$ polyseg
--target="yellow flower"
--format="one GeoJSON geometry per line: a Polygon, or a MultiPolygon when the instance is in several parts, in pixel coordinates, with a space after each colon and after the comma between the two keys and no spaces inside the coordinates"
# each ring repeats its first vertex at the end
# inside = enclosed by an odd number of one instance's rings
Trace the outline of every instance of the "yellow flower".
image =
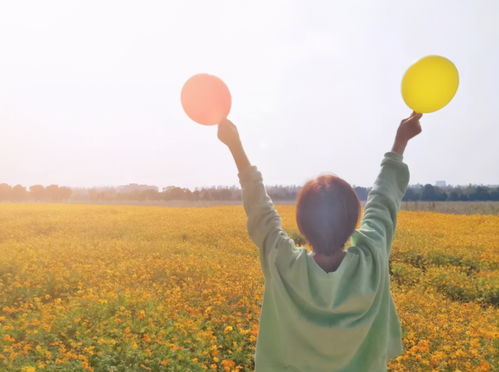
{"type": "Polygon", "coordinates": [[[14,342],[16,341],[11,335],[7,334],[5,336],[4,334],[3,340],[9,342],[14,342]]]}
{"type": "Polygon", "coordinates": [[[226,360],[222,360],[222,362],[221,363],[224,368],[225,369],[229,369],[235,367],[236,363],[234,361],[226,360]]]}
{"type": "MultiPolygon", "coordinates": [[[[162,347],[182,357],[173,361],[157,359],[162,369],[175,368],[185,370],[196,364],[198,369],[231,372],[249,370],[255,350],[264,285],[261,269],[245,227],[246,217],[239,207],[228,206],[196,209],[183,208],[132,207],[50,204],[1,204],[2,230],[10,243],[1,247],[3,260],[24,269],[23,280],[8,278],[19,289],[43,293],[24,304],[5,303],[0,306],[0,362],[7,364],[17,359],[19,372],[44,369],[46,364],[80,363],[79,369],[91,372],[90,356],[102,356],[114,348],[132,347],[146,355],[162,347]],[[68,342],[54,341],[37,345],[17,340],[17,332],[57,340],[60,332],[68,342]],[[99,320],[90,318],[86,308],[101,304],[109,307],[99,320]],[[55,285],[53,297],[41,291],[55,285]],[[233,365],[231,353],[237,353],[240,364],[233,365]],[[186,244],[180,242],[183,234],[189,237],[186,244]],[[92,339],[93,347],[83,340],[92,339]],[[235,341],[235,333],[244,335],[235,341]],[[204,262],[199,264],[200,251],[204,262]],[[77,324],[78,332],[70,331],[77,324]],[[218,247],[205,242],[217,242],[218,247]],[[193,354],[183,353],[188,348],[193,354]]],[[[388,368],[393,371],[450,370],[485,372],[493,370],[492,363],[497,353],[494,343],[499,336],[496,326],[499,310],[492,305],[497,274],[499,235],[497,231],[499,215],[455,215],[424,212],[400,211],[396,235],[390,257],[390,287],[402,324],[405,353],[389,362],[388,368]]],[[[289,231],[297,231],[294,206],[276,205],[289,231]]],[[[11,288],[0,286],[0,297],[8,298],[11,288]]]]}

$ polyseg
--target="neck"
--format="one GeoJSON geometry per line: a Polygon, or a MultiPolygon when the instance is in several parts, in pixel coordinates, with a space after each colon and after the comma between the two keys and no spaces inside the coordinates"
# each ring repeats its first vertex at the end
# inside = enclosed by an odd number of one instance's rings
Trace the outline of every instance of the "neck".
{"type": "Polygon", "coordinates": [[[339,249],[332,252],[332,254],[328,256],[320,253],[312,253],[313,258],[321,268],[328,272],[334,271],[338,268],[346,254],[346,252],[341,249],[339,249]]]}

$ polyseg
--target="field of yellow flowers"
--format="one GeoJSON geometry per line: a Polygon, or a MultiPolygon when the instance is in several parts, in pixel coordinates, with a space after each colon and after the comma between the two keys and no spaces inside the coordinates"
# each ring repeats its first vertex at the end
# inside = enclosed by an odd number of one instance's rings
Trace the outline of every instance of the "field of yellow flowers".
{"type": "MultiPolygon", "coordinates": [[[[254,367],[253,358],[263,291],[263,277],[258,263],[257,250],[247,236],[245,215],[242,206],[226,206],[202,208],[182,208],[46,204],[0,204],[0,371],[251,371],[254,367]]],[[[401,211],[390,262],[392,292],[402,322],[405,353],[389,363],[389,371],[493,371],[498,362],[499,215],[454,215],[425,212],[401,211]]],[[[293,205],[277,205],[285,230],[298,237],[293,205]]]]}

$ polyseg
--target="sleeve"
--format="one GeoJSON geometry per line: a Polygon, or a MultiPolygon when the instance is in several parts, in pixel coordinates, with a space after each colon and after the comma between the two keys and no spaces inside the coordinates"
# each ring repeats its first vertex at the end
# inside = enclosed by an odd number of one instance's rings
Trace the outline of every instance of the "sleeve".
{"type": "Polygon", "coordinates": [[[356,232],[361,233],[355,235],[356,238],[360,236],[367,237],[373,247],[384,247],[387,257],[390,255],[392,242],[396,226],[397,214],[400,209],[400,204],[408,185],[409,179],[409,173],[408,166],[402,162],[403,156],[397,153],[391,152],[386,152],[381,163],[381,170],[375,181],[374,186],[368,194],[360,227],[356,232]]]}
{"type": "Polygon", "coordinates": [[[292,252],[295,247],[294,242],[281,227],[281,219],[265,189],[261,173],[256,166],[249,166],[242,170],[238,175],[242,190],[243,206],[248,218],[247,227],[250,239],[256,244],[259,249],[260,262],[265,278],[270,278],[270,267],[275,260],[278,253],[287,254],[292,252]]]}

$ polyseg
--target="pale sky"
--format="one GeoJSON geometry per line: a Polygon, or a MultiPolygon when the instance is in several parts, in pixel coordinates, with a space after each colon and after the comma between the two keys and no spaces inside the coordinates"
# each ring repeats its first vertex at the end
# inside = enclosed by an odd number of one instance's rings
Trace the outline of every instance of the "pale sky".
{"type": "Polygon", "coordinates": [[[372,186],[384,153],[390,151],[398,124],[411,113],[400,95],[400,82],[408,66],[428,54],[442,55],[453,61],[460,72],[460,86],[449,106],[421,118],[422,133],[409,143],[403,156],[410,169],[410,184],[445,181],[449,184],[499,184],[499,0],[349,1],[216,1],[0,1],[0,183],[29,185],[104,186],[139,183],[161,186],[174,185],[190,188],[215,185],[238,185],[237,170],[228,150],[216,137],[217,126],[203,126],[190,121],[180,105],[180,91],[187,78],[203,71],[223,78],[232,93],[232,109],[229,117],[237,126],[250,161],[261,170],[265,184],[299,185],[323,173],[332,172],[354,185],[372,186]]]}

